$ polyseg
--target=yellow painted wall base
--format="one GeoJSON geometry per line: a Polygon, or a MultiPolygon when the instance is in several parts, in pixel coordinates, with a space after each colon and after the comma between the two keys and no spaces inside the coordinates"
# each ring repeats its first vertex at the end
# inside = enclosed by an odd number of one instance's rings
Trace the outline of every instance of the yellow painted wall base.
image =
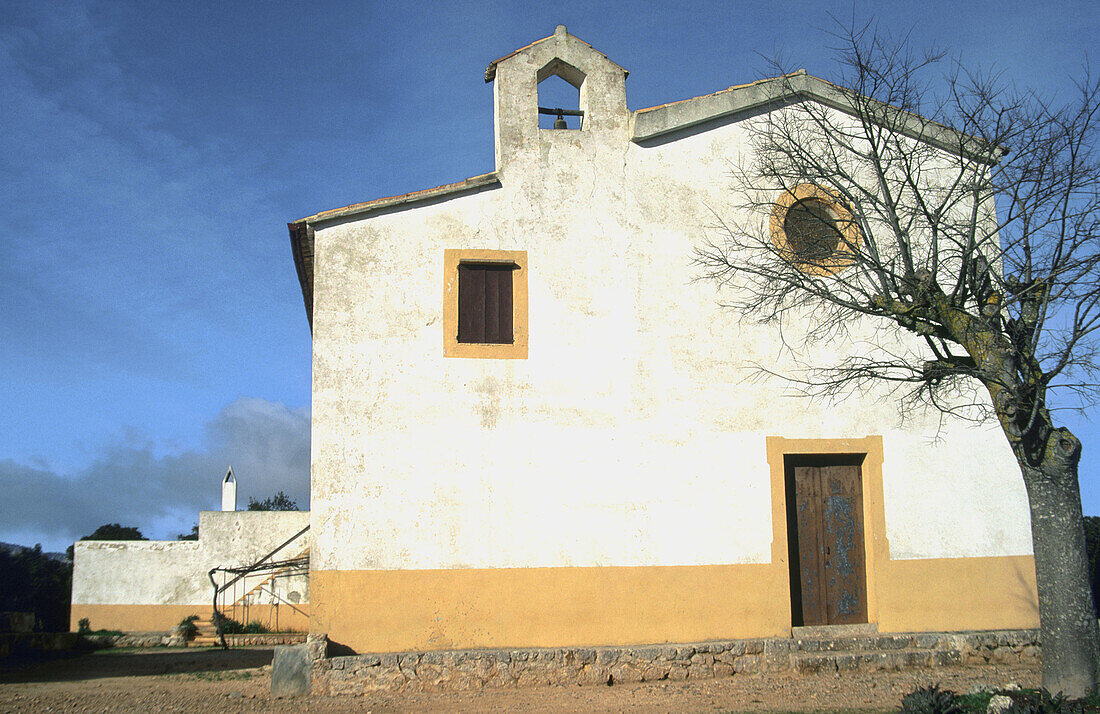
{"type": "Polygon", "coordinates": [[[70,629],[77,632],[80,619],[87,618],[93,630],[105,629],[127,632],[141,632],[166,631],[179,624],[181,620],[191,615],[197,615],[204,620],[211,616],[211,605],[113,605],[73,603],[71,607],[70,629]]]}
{"type": "MultiPolygon", "coordinates": [[[[331,639],[360,652],[481,648],[618,645],[784,636],[790,633],[789,583],[786,562],[771,565],[384,571],[312,571],[311,578],[312,603],[299,606],[313,615],[310,620],[284,606],[278,612],[279,628],[327,633],[331,639]]],[[[875,574],[878,625],[881,632],[904,632],[1038,628],[1038,609],[1032,556],[881,561],[875,574]]],[[[209,605],[96,605],[72,604],[71,628],[76,631],[80,618],[88,618],[92,628],[128,631],[167,631],[191,614],[209,618],[209,605]]],[[[234,617],[273,623],[269,606],[250,606],[248,613],[227,613],[234,617]]]]}
{"type": "MultiPolygon", "coordinates": [[[[525,647],[551,647],[640,644],[786,636],[790,633],[789,575],[785,561],[770,565],[753,565],[385,571],[311,571],[312,615],[310,629],[359,652],[525,647]]],[[[1032,557],[1007,557],[881,561],[876,572],[877,620],[881,632],[905,632],[1037,628],[1038,612],[1032,557]]]]}
{"type": "MultiPolygon", "coordinates": [[[[208,619],[212,613],[211,605],[110,605],[73,603],[71,607],[70,629],[77,632],[80,619],[88,618],[92,629],[118,630],[125,632],[148,632],[169,630],[190,615],[197,615],[202,619],[208,619]]],[[[279,610],[277,622],[280,629],[306,631],[310,628],[308,618],[283,605],[279,610]]],[[[257,620],[265,624],[274,622],[270,606],[253,605],[249,607],[247,621],[257,620]]],[[[308,613],[310,606],[306,603],[297,606],[308,613]]],[[[230,616],[238,617],[234,612],[228,612],[230,616]]]]}
{"type": "Polygon", "coordinates": [[[1039,620],[1034,563],[1033,556],[1008,556],[1002,557],[906,560],[890,560],[882,564],[878,585],[879,629],[883,632],[908,632],[1038,628],[1039,620]]]}
{"type": "Polygon", "coordinates": [[[327,633],[330,639],[360,652],[481,648],[616,645],[780,636],[790,631],[787,609],[783,602],[787,589],[786,572],[778,580],[770,564],[690,567],[613,567],[390,571],[311,571],[311,631],[327,633]]]}

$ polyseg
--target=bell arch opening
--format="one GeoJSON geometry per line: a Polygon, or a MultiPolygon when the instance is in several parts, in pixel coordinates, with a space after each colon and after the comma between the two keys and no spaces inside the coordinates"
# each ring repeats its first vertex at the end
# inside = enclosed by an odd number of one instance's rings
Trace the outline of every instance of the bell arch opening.
{"type": "Polygon", "coordinates": [[[585,74],[575,67],[555,57],[537,73],[538,91],[538,121],[540,129],[584,129],[585,108],[582,104],[583,88],[586,78],[585,74]]]}

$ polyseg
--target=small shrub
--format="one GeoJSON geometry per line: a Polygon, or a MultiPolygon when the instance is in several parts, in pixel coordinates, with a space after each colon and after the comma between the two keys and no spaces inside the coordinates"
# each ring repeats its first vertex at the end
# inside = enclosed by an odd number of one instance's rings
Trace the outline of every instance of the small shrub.
{"type": "Polygon", "coordinates": [[[182,629],[182,633],[187,640],[193,639],[197,635],[198,631],[195,621],[199,619],[199,616],[193,614],[183,619],[178,626],[182,629]]]}
{"type": "Polygon", "coordinates": [[[969,694],[960,694],[956,696],[956,701],[962,708],[966,712],[973,714],[985,714],[988,708],[989,703],[993,695],[992,691],[983,691],[969,694]]]}
{"type": "Polygon", "coordinates": [[[244,628],[243,624],[232,618],[219,613],[215,613],[213,620],[216,628],[223,634],[241,634],[244,628]]]}
{"type": "Polygon", "coordinates": [[[268,628],[258,621],[253,621],[244,626],[243,631],[244,634],[262,634],[271,632],[268,628]]]}
{"type": "Polygon", "coordinates": [[[904,714],[965,714],[965,710],[959,701],[955,693],[949,690],[941,689],[937,684],[918,688],[905,696],[902,700],[900,712],[904,714]]]}
{"type": "Polygon", "coordinates": [[[1060,692],[1054,695],[1044,689],[1037,690],[1026,690],[1008,691],[1004,693],[1013,699],[1013,705],[1008,709],[1006,714],[1081,714],[1086,711],[1086,700],[1070,700],[1060,692]]]}
{"type": "Polygon", "coordinates": [[[222,634],[260,634],[271,633],[271,630],[258,621],[254,621],[250,622],[246,625],[230,617],[224,615],[218,614],[215,619],[215,624],[220,621],[222,634]]]}
{"type": "Polygon", "coordinates": [[[78,623],[78,634],[86,634],[91,631],[89,618],[81,618],[78,623]]]}
{"type": "Polygon", "coordinates": [[[220,614],[216,616],[216,624],[219,620],[221,624],[221,632],[224,634],[263,634],[273,632],[259,621],[252,621],[247,624],[244,624],[230,617],[220,614]]]}

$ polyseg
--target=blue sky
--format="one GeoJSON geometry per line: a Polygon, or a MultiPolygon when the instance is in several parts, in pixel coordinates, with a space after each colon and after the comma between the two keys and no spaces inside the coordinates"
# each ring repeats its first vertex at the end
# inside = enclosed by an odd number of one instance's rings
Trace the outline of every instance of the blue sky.
{"type": "MultiPolygon", "coordinates": [[[[1066,93],[1100,33],[1096,3],[950,2],[899,3],[745,2],[403,2],[14,2],[0,6],[0,191],[6,259],[0,266],[0,493],[0,541],[35,543],[55,551],[107,521],[137,526],[154,538],[189,530],[200,508],[217,508],[219,477],[233,464],[244,500],[284,490],[307,505],[310,337],[289,247],[285,222],[326,209],[458,180],[493,169],[491,89],[481,78],[489,61],[551,33],[559,22],[630,71],[627,102],[634,109],[704,94],[767,74],[766,58],[780,54],[791,65],[830,79],[830,12],[842,19],[876,17],[882,27],[910,34],[916,47],[939,46],[972,65],[996,68],[1019,87],[1066,93]]],[[[1086,514],[1100,514],[1100,429],[1074,419],[1070,423],[1086,441],[1082,480],[1086,514]]]]}

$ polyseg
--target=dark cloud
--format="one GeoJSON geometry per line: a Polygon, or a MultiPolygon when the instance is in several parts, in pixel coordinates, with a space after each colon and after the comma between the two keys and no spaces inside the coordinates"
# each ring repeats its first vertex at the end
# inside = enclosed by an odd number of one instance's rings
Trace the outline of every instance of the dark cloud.
{"type": "Polygon", "coordinates": [[[119,443],[103,448],[100,456],[88,467],[71,475],[9,460],[0,460],[0,541],[28,544],[39,542],[48,550],[60,550],[77,538],[89,533],[102,524],[115,522],[138,527],[150,538],[169,538],[190,528],[200,511],[220,508],[220,480],[231,464],[238,479],[238,504],[243,508],[250,498],[263,499],[282,489],[304,509],[309,505],[309,411],[254,398],[241,398],[226,406],[207,426],[207,440],[203,449],[165,455],[157,453],[152,442],[130,434],[119,443]]]}

